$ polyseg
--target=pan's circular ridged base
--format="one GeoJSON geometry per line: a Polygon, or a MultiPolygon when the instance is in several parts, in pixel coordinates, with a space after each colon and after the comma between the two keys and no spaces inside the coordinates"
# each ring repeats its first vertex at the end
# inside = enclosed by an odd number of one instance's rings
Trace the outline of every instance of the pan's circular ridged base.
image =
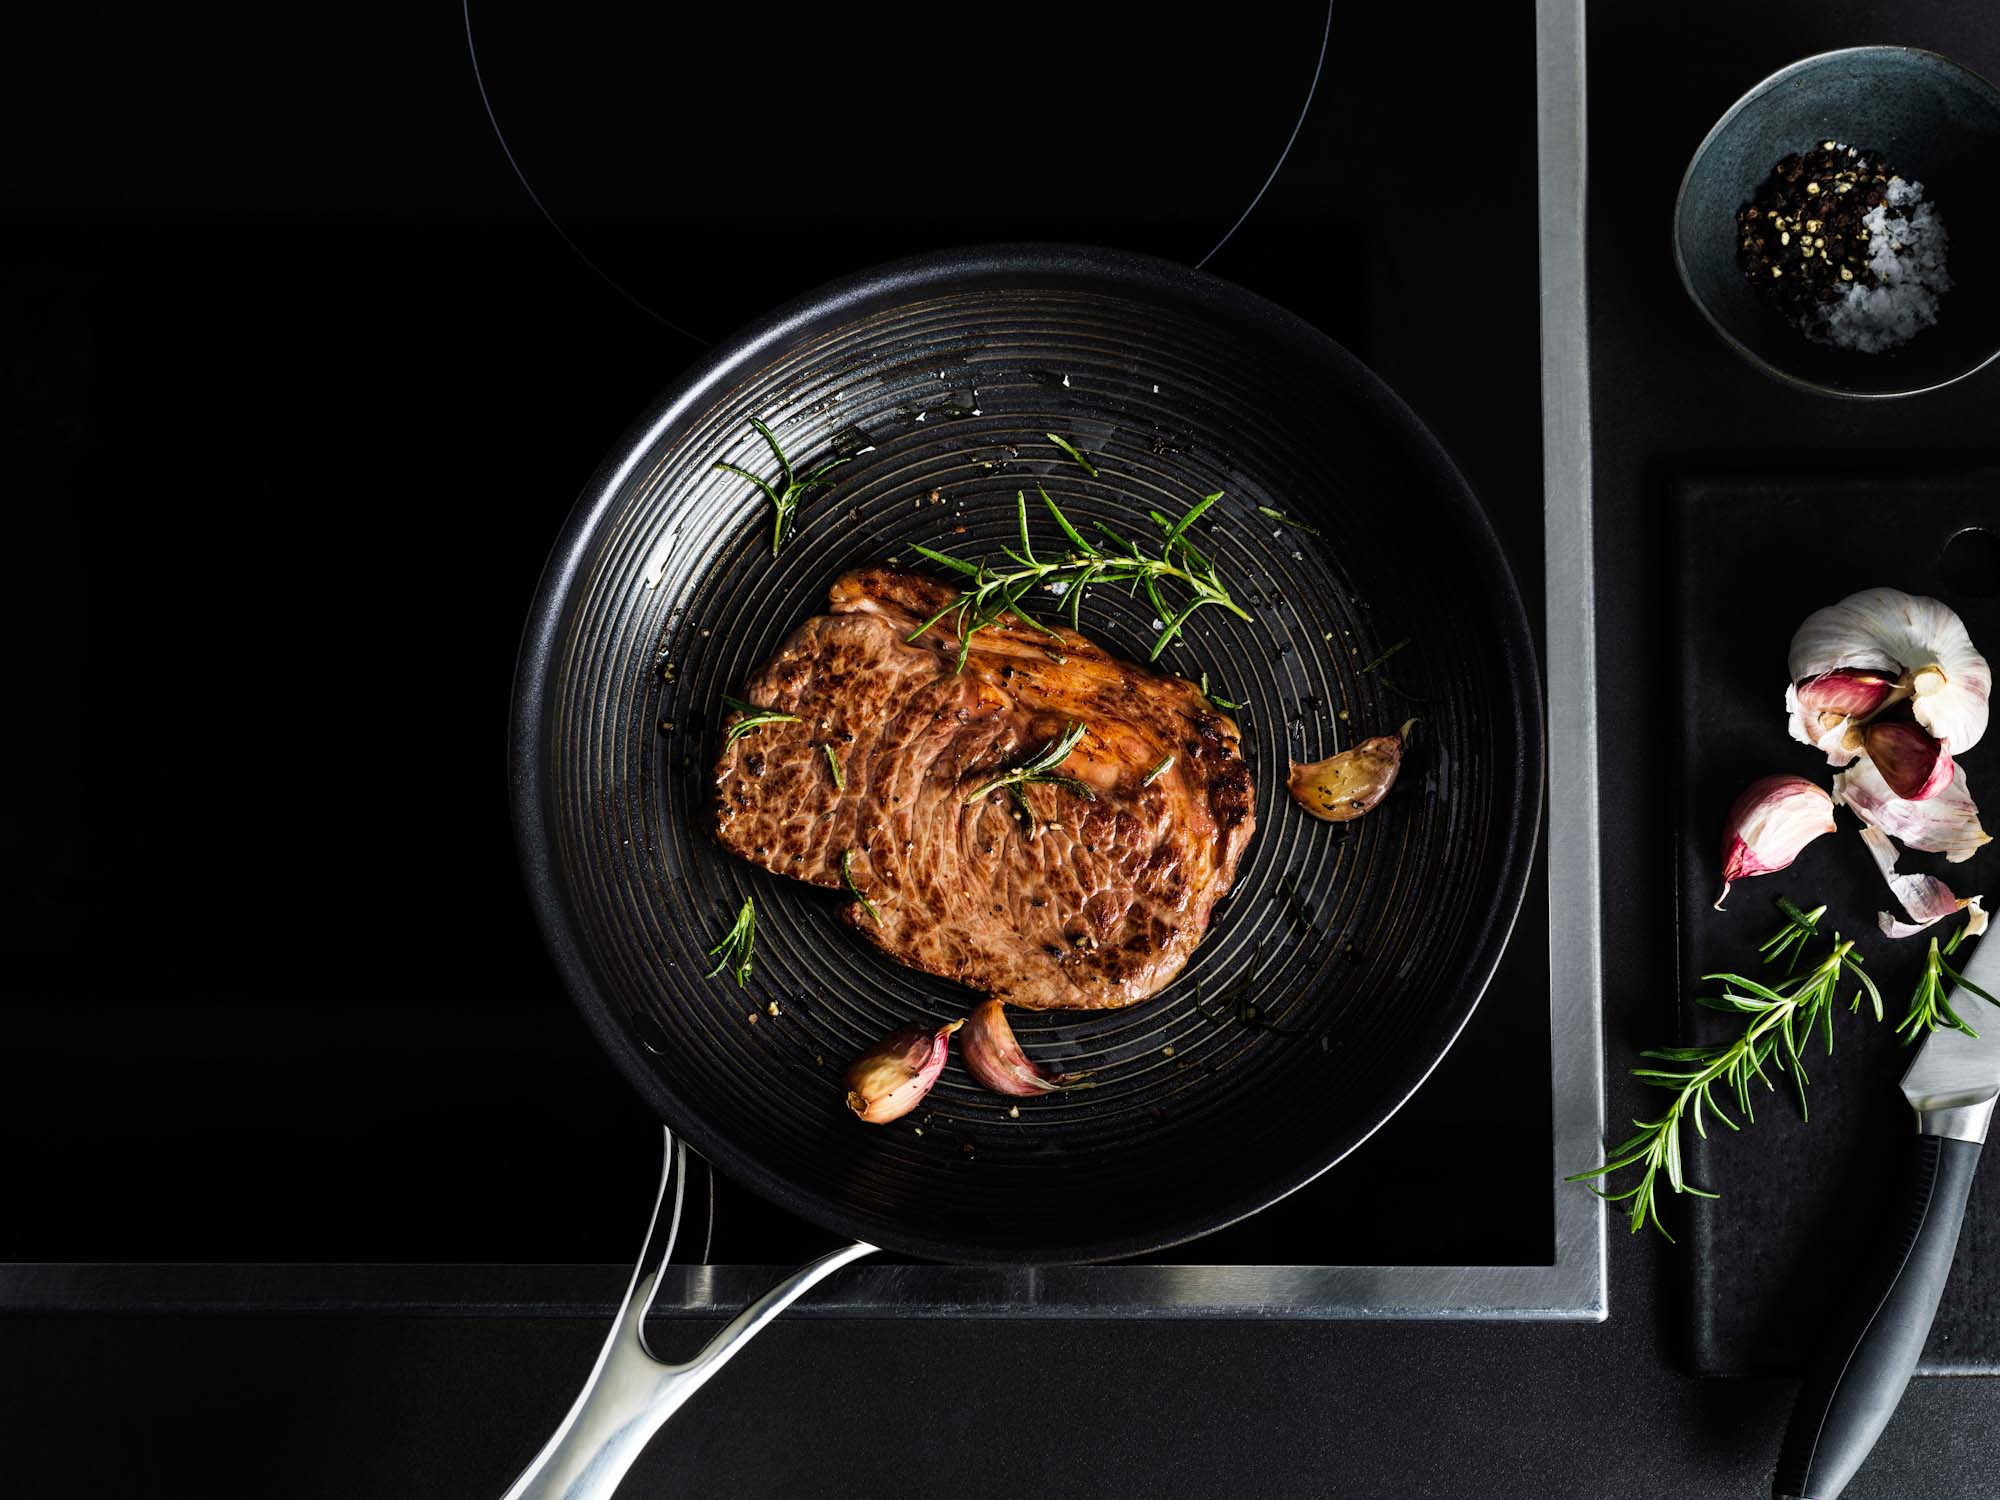
{"type": "MultiPolygon", "coordinates": [[[[558,548],[529,627],[517,688],[516,809],[528,873],[560,964],[602,1039],[667,1119],[725,1171],[825,1225],[909,1253],[975,1260],[1106,1258],[1158,1248],[1231,1222],[1318,1175],[1392,1114],[1455,1038],[1493,970],[1527,879],[1541,790],[1540,704],[1519,593],[1476,501],[1417,420],[1355,360],[1283,311],[1215,279],[1124,254],[1029,247],[965,252],[871,272],[807,298],[730,344],[662,404],[590,485],[558,548]],[[984,1092],[954,1062],[919,1111],[874,1130],[846,1118],[839,1076],[848,1060],[901,1024],[966,1014],[971,993],[896,965],[841,928],[837,897],[735,861],[709,837],[711,778],[723,705],[848,568],[891,558],[924,568],[911,543],[997,560],[1016,531],[1015,492],[1040,485],[1080,527],[1099,520],[1150,547],[1160,534],[1148,511],[1176,517],[1207,492],[1225,491],[1200,528],[1252,623],[1203,609],[1160,663],[1235,701],[1257,789],[1258,831],[1189,968],[1161,996],[1121,1011],[1012,1014],[1030,1057],[1092,1078],[1093,1088],[1020,1101],[984,1092]],[[1288,799],[1287,768],[1419,719],[1400,785],[1380,809],[1348,826],[1317,823],[1288,799]],[[856,456],[801,505],[794,537],[774,560],[769,502],[716,461],[773,471],[749,417],[767,421],[801,470],[844,450],[856,456]],[[712,945],[748,896],[756,899],[755,973],[747,990],[706,974],[712,945]],[[1086,452],[1094,478],[1047,440],[1053,431],[1086,452]]],[[[1083,602],[1082,631],[1114,651],[1143,661],[1158,627],[1148,599],[1099,586],[1083,602]]],[[[1062,536],[1035,504],[1035,548],[1058,554],[1062,536]]]]}

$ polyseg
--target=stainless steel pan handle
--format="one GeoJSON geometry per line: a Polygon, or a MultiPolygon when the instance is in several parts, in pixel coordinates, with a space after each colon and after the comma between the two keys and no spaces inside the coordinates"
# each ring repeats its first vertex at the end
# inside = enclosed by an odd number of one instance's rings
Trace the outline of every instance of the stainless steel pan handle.
{"type": "Polygon", "coordinates": [[[749,1306],[686,1363],[657,1360],[646,1345],[644,1327],[662,1268],[672,1253],[687,1175],[687,1148],[668,1131],[660,1189],[646,1241],[610,1333],[583,1388],[555,1433],[505,1493],[505,1500],[608,1500],[651,1437],[694,1393],[759,1332],[815,1284],[843,1266],[873,1252],[874,1246],[857,1242],[830,1253],[795,1272],[749,1306]]]}

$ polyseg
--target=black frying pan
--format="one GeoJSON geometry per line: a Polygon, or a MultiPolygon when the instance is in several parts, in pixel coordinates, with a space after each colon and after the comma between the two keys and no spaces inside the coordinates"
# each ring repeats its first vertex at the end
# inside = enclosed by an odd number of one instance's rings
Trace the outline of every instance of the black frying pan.
{"type": "MultiPolygon", "coordinates": [[[[1497,963],[1527,881],[1542,794],[1541,692],[1520,596],[1488,519],[1434,438],[1378,379],[1336,344],[1263,298],[1172,263],[1102,250],[1027,245],[929,255],[853,276],[807,295],[718,347],[626,437],[587,487],[555,548],[526,629],[515,687],[512,776],[516,825],[534,904],[567,985],[601,1042],[674,1132],[725,1172],[837,1233],[918,1256],[974,1262],[1099,1260],[1149,1252],[1227,1225],[1312,1180],[1379,1128],[1428,1074],[1465,1024],[1497,963]],[[843,1108],[844,1063],[898,1025],[965,1014],[971,994],[887,961],[835,921],[839,897],[750,868],[712,842],[706,820],[723,703],[849,567],[930,545],[995,558],[1015,525],[1014,493],[1042,483],[1068,512],[1139,538],[1210,490],[1226,492],[1202,526],[1252,624],[1203,610],[1162,662],[1236,702],[1257,787],[1258,831],[1194,961],[1163,995],[1121,1012],[1014,1015],[1030,1056],[1094,1075],[1093,1089],[1018,1101],[983,1092],[954,1063],[917,1113],[889,1127],[861,1126],[843,1108]],[[1378,810],[1346,826],[1313,822],[1286,795],[1287,765],[1420,719],[1399,786],[1378,810]],[[801,509],[793,540],[773,559],[768,502],[716,462],[775,468],[749,418],[767,421],[801,466],[855,454],[801,509]],[[748,990],[705,976],[714,944],[746,895],[758,906],[755,975],[748,990]],[[1099,468],[1093,479],[1046,440],[1051,431],[1073,440],[1099,468]]],[[[1155,629],[1147,602],[1100,587],[1083,604],[1084,632],[1142,661],[1155,629]]],[[[1036,548],[1061,553],[1061,533],[1037,522],[1036,548]]]]}

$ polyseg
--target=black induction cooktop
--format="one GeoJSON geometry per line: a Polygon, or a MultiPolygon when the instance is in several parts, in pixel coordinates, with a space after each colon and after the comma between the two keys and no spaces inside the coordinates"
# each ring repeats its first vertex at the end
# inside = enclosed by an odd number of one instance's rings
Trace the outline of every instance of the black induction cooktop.
{"type": "MultiPolygon", "coordinates": [[[[597,1052],[546,961],[517,878],[504,791],[504,723],[515,642],[540,563],[578,487],[623,427],[712,336],[833,274],[923,248],[999,238],[1111,242],[1208,266],[1294,309],[1370,362],[1444,440],[1496,522],[1530,601],[1544,582],[1536,235],[1479,232],[1520,218],[1536,194],[1536,40],[1522,17],[1468,11],[1426,66],[1448,110],[1411,110],[1401,73],[1351,62],[1397,40],[1395,17],[1340,14],[1331,39],[1339,87],[1322,86],[1280,173],[1232,234],[1286,144],[1316,70],[1326,17],[1310,8],[1251,37],[1217,18],[1171,34],[1119,35],[1123,65],[1094,71],[1088,106],[1023,98],[1004,111],[970,100],[962,77],[880,97],[831,71],[812,97],[823,128],[732,105],[725,139],[695,140],[679,114],[580,116],[579,97],[630,97],[611,11],[545,37],[524,17],[471,8],[484,81],[396,75],[309,151],[229,126],[231,155],[98,183],[101,216],[184,226],[139,264],[94,249],[4,294],[56,379],[25,404],[28,459],[49,495],[22,552],[46,590],[42,652],[21,666],[54,707],[27,743],[29,795],[5,813],[7,909],[0,931],[0,1126],[12,1146],[0,1260],[57,1267],[85,1263],[608,1265],[635,1251],[658,1162],[658,1127],[597,1052]],[[399,134],[444,115],[484,137],[470,171],[391,161],[399,134]],[[1207,136],[1185,118],[1198,83],[1207,136]]],[[[1169,1257],[1218,1265],[1545,1265],[1553,1258],[1547,878],[1539,870],[1510,953],[1463,1038],[1411,1104],[1356,1154],[1291,1200],[1169,1257]]],[[[789,1265],[823,1246],[820,1232],[719,1181],[707,1251],[718,1264],[789,1265]]],[[[56,1278],[44,1302],[140,1295],[144,1280],[56,1278]]],[[[673,109],[723,111],[718,79],[695,68],[673,109]]],[[[889,45],[828,25],[820,49],[889,45]]],[[[504,1282],[461,1278],[467,1304],[504,1282]]],[[[1110,43],[1073,27],[1072,56],[1110,43]]]]}

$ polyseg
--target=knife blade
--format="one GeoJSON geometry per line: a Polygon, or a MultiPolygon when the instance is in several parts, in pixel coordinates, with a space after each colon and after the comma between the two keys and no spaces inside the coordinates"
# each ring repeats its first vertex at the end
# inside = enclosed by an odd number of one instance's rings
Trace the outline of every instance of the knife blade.
{"type": "Polygon", "coordinates": [[[2000,935],[1977,942],[1949,999],[1955,1012],[1979,1034],[1941,1027],[1926,1040],[1900,1084],[1916,1115],[1917,1135],[1907,1170],[1909,1195],[1888,1229],[1896,1236],[1883,1269],[1854,1308],[1854,1318],[1807,1373],[1792,1413],[1773,1486],[1774,1500],[1835,1500],[1867,1457],[1898,1404],[1919,1359],[1951,1268],[1973,1174],[2000,1095],[2000,1009],[1973,991],[2000,997],[2000,935]]]}

